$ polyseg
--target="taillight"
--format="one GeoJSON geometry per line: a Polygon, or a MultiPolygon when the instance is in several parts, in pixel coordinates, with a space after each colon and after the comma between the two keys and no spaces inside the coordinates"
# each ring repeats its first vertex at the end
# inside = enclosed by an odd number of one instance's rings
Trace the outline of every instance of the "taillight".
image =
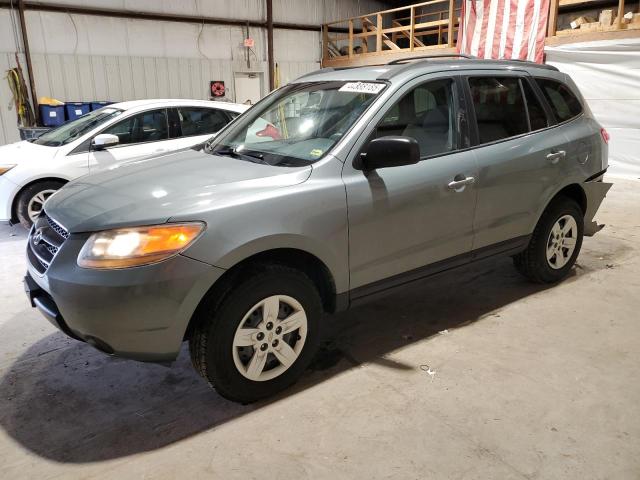
{"type": "Polygon", "coordinates": [[[603,139],[606,144],[608,144],[610,139],[610,135],[609,134],[606,130],[605,128],[601,128],[600,132],[603,139]]]}

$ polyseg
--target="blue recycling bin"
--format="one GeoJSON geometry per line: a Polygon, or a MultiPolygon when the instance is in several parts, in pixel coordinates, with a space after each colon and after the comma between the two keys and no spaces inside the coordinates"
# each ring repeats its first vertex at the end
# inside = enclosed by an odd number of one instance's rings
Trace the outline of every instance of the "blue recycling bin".
{"type": "Polygon", "coordinates": [[[94,111],[111,104],[115,102],[105,101],[95,101],[90,103],[91,111],[94,111]]]}
{"type": "Polygon", "coordinates": [[[46,127],[56,127],[62,125],[65,121],[65,110],[63,105],[55,106],[40,104],[39,107],[40,114],[41,124],[46,127]]]}
{"type": "Polygon", "coordinates": [[[85,102],[66,102],[64,106],[67,121],[71,121],[76,119],[90,112],[90,104],[85,102]]]}

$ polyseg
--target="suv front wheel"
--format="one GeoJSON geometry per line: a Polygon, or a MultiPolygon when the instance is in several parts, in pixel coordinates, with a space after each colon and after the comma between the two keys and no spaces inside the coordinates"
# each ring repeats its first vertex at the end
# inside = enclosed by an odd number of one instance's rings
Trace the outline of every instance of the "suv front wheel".
{"type": "Polygon", "coordinates": [[[195,369],[223,396],[231,400],[248,403],[270,396],[288,387],[300,377],[309,364],[317,350],[319,341],[319,324],[322,313],[321,299],[313,282],[303,272],[280,265],[268,265],[245,277],[216,304],[216,299],[208,299],[208,307],[202,309],[196,321],[197,326],[190,339],[190,353],[195,369]]]}
{"type": "Polygon", "coordinates": [[[536,227],[526,250],[513,257],[516,269],[527,278],[538,283],[555,283],[565,278],[575,263],[582,244],[584,216],[582,210],[575,200],[562,196],[553,201],[547,208],[540,219],[536,227]]]}

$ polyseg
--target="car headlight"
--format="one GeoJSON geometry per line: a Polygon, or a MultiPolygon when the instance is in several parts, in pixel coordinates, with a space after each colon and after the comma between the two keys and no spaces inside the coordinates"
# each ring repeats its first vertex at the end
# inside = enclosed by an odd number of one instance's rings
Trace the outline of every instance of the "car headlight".
{"type": "Polygon", "coordinates": [[[0,164],[0,175],[2,175],[16,166],[16,164],[0,164]]]}
{"type": "Polygon", "coordinates": [[[197,222],[192,223],[169,224],[108,230],[92,234],[86,242],[78,256],[77,262],[80,267],[99,269],[115,269],[132,267],[156,263],[171,257],[185,250],[205,230],[205,224],[197,222]]]}

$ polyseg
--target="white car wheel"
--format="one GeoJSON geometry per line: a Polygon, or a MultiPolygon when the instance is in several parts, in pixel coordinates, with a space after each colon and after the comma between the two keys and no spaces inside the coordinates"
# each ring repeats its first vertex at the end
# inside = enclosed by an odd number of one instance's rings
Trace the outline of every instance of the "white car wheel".
{"type": "Polygon", "coordinates": [[[55,192],[64,186],[65,182],[61,180],[52,179],[50,180],[44,180],[33,183],[24,188],[18,195],[15,200],[15,210],[16,216],[19,221],[25,228],[29,229],[41,213],[45,203],[55,192]]]}
{"type": "Polygon", "coordinates": [[[29,201],[27,205],[27,211],[29,218],[31,222],[35,222],[40,214],[46,201],[51,195],[57,191],[53,189],[47,189],[39,192],[34,195],[29,201]]]}

